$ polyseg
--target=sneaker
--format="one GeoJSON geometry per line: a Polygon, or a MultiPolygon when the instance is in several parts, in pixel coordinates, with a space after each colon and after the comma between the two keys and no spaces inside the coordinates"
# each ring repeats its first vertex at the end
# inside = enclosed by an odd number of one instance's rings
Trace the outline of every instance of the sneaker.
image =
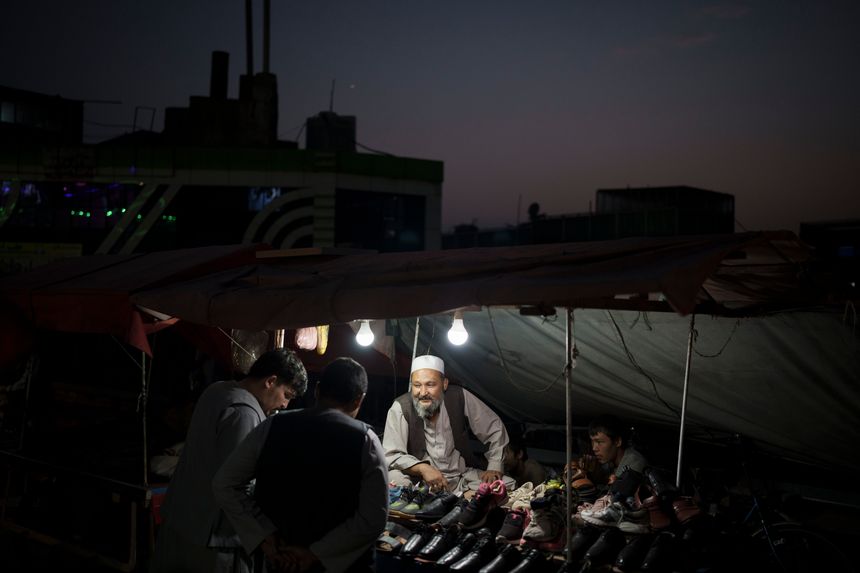
{"type": "Polygon", "coordinates": [[[528,523],[529,519],[528,512],[520,508],[516,508],[508,512],[497,536],[497,542],[510,543],[518,543],[522,537],[524,530],[528,523]]]}
{"type": "Polygon", "coordinates": [[[535,493],[535,488],[532,482],[526,482],[513,491],[509,493],[507,501],[502,505],[508,509],[528,509],[529,504],[535,493]]]}
{"type": "MultiPolygon", "coordinates": [[[[410,503],[411,498],[414,494],[415,489],[407,487],[401,487],[399,490],[397,499],[390,501],[389,508],[389,513],[393,515],[398,515],[400,510],[410,503]]],[[[389,496],[391,496],[391,489],[389,489],[389,496]]]]}
{"type": "Polygon", "coordinates": [[[425,504],[428,504],[436,498],[438,494],[431,494],[427,489],[419,489],[412,497],[410,502],[399,510],[400,514],[405,517],[414,518],[418,512],[422,511],[425,504]]]}
{"type": "Polygon", "coordinates": [[[523,542],[550,542],[556,540],[565,523],[564,497],[560,492],[532,500],[531,505],[530,520],[523,533],[523,542]]]}
{"type": "Polygon", "coordinates": [[[623,517],[625,509],[623,505],[619,502],[612,502],[599,511],[587,510],[581,512],[582,519],[586,522],[599,527],[616,527],[623,517]]]}
{"type": "Polygon", "coordinates": [[[479,487],[475,495],[469,502],[460,515],[459,520],[460,525],[466,529],[477,529],[484,525],[488,513],[492,509],[501,505],[507,499],[506,486],[502,480],[497,480],[491,483],[482,483],[479,487]]]}

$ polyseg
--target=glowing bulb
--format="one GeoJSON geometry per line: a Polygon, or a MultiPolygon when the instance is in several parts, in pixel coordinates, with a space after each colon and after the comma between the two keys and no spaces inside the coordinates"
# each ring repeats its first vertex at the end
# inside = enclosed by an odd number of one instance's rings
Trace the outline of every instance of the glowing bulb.
{"type": "Polygon", "coordinates": [[[455,317],[451,327],[447,335],[450,342],[455,345],[462,345],[468,340],[468,333],[464,327],[463,318],[455,317]]]}
{"type": "Polygon", "coordinates": [[[374,335],[370,327],[368,320],[362,320],[361,325],[356,335],[356,340],[359,345],[364,346],[369,346],[373,343],[374,339],[374,335]]]}

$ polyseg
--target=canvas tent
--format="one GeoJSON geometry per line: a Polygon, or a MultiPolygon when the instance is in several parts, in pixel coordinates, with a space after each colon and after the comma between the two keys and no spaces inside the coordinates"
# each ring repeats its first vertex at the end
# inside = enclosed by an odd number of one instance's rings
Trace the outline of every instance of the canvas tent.
{"type": "MultiPolygon", "coordinates": [[[[471,344],[458,349],[443,341],[444,318],[431,333],[424,327],[419,353],[429,348],[449,361],[454,378],[475,390],[498,410],[519,421],[564,422],[564,384],[560,377],[565,361],[564,321],[518,315],[517,307],[575,308],[575,341],[581,354],[573,374],[574,410],[581,417],[612,410],[628,418],[677,425],[690,321],[677,315],[698,313],[688,409],[692,426],[744,433],[793,458],[860,470],[854,457],[845,455],[858,440],[858,347],[856,335],[839,314],[822,311],[822,297],[803,273],[810,252],[792,233],[781,232],[664,239],[646,239],[433,252],[353,255],[321,263],[271,259],[133,295],[134,302],[195,323],[250,329],[290,328],[355,320],[417,317],[463,308],[484,309],[466,314],[471,344]]],[[[401,321],[404,346],[412,348],[411,321],[401,321]]]]}

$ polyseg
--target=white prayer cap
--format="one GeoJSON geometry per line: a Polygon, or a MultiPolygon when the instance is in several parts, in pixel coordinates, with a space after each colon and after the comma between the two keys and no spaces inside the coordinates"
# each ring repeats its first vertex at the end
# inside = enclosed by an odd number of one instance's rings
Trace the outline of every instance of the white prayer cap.
{"type": "Polygon", "coordinates": [[[438,357],[430,355],[421,355],[413,358],[410,374],[421,369],[431,369],[439,372],[444,375],[444,361],[438,357]]]}

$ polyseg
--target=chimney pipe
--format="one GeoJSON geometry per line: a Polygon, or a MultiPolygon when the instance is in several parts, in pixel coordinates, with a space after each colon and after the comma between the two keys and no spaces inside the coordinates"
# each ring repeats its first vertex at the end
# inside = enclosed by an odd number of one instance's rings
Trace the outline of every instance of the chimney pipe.
{"type": "Polygon", "coordinates": [[[228,83],[229,53],[222,51],[213,51],[211,61],[210,92],[210,97],[214,99],[226,100],[228,93],[228,83]]]}
{"type": "Polygon", "coordinates": [[[264,0],[263,27],[263,73],[269,73],[270,51],[270,22],[271,0],[264,0]]]}
{"type": "Polygon", "coordinates": [[[248,77],[253,76],[254,71],[253,60],[253,36],[252,13],[252,0],[245,0],[246,33],[246,55],[247,72],[248,77]]]}

